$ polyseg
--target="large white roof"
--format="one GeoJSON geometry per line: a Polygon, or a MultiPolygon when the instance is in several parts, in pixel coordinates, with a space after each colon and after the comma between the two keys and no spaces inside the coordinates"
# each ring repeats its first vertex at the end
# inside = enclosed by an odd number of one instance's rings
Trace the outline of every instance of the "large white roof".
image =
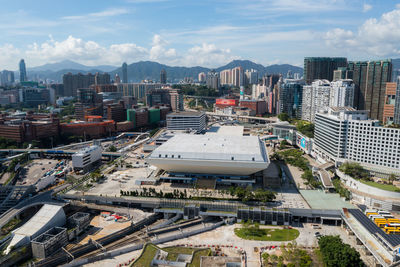
{"type": "Polygon", "coordinates": [[[228,136],[216,134],[208,135],[196,135],[180,134],[173,137],[153,151],[149,158],[160,159],[172,159],[176,160],[183,159],[198,160],[233,161],[262,162],[268,162],[268,157],[263,143],[255,136],[228,136]]]}
{"type": "Polygon", "coordinates": [[[222,126],[212,126],[206,133],[206,135],[212,135],[216,134],[221,135],[228,135],[233,136],[231,135],[238,136],[243,136],[244,128],[244,126],[228,126],[224,125],[222,126]]]}
{"type": "MultiPolygon", "coordinates": [[[[15,230],[15,234],[30,236],[34,235],[37,232],[45,225],[55,217],[63,208],[62,206],[45,204],[42,207],[29,221],[19,228],[15,230]]],[[[64,213],[63,210],[62,213],[64,213]]]]}

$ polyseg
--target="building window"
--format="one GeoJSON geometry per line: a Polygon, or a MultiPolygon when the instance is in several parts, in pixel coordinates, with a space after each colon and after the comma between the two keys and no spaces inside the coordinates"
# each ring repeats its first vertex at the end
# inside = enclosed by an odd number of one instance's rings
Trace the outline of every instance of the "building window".
{"type": "Polygon", "coordinates": [[[231,157],[231,160],[234,160],[234,157],[231,157]]]}
{"type": "Polygon", "coordinates": [[[159,154],[159,158],[161,158],[161,154],[159,154]]]}
{"type": "Polygon", "coordinates": [[[255,159],[256,158],[252,157],[252,161],[255,161],[255,159]]]}
{"type": "Polygon", "coordinates": [[[166,154],[165,157],[166,158],[169,156],[166,154]]]}
{"type": "Polygon", "coordinates": [[[181,158],[180,154],[179,156],[178,154],[178,158],[181,158]]]}
{"type": "Polygon", "coordinates": [[[174,155],[170,156],[173,158],[174,158],[174,155]]]}

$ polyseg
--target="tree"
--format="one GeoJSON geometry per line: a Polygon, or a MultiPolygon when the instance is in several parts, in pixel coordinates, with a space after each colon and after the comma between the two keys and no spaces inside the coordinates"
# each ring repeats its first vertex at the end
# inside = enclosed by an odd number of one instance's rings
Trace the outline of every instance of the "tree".
{"type": "Polygon", "coordinates": [[[349,245],[343,243],[339,236],[322,236],[318,242],[322,256],[323,261],[325,266],[329,267],[340,266],[365,266],[361,259],[359,253],[353,248],[349,245]]]}
{"type": "Polygon", "coordinates": [[[117,152],[117,148],[113,145],[112,144],[109,148],[109,152],[117,152]]]}
{"type": "Polygon", "coordinates": [[[281,121],[289,121],[290,118],[288,114],[286,113],[281,113],[278,115],[278,119],[281,121]]]}
{"type": "Polygon", "coordinates": [[[366,180],[370,180],[369,172],[363,168],[360,164],[356,163],[354,163],[346,162],[339,167],[339,170],[352,177],[356,179],[366,180]]]}
{"type": "Polygon", "coordinates": [[[265,252],[265,253],[262,254],[262,257],[265,264],[268,264],[269,262],[270,255],[269,254],[265,252]]]}
{"type": "Polygon", "coordinates": [[[396,175],[393,173],[392,172],[388,178],[389,183],[393,185],[393,183],[396,179],[396,175]]]}
{"type": "Polygon", "coordinates": [[[282,149],[286,148],[287,144],[288,146],[289,144],[286,140],[282,140],[280,143],[280,149],[282,149]]]}

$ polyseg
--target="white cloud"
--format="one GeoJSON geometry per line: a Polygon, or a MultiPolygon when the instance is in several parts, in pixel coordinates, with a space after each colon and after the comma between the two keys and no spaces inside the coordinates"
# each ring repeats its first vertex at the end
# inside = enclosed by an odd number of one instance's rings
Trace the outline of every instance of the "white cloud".
{"type": "Polygon", "coordinates": [[[123,62],[135,62],[141,60],[151,60],[166,64],[184,66],[191,66],[198,65],[212,67],[217,67],[239,57],[232,55],[231,50],[227,48],[219,48],[215,44],[206,42],[201,45],[195,45],[178,53],[175,48],[167,47],[170,45],[168,41],[161,37],[161,35],[155,34],[148,48],[139,46],[133,43],[114,44],[107,46],[102,45],[94,41],[89,40],[85,40],[71,36],[61,41],[55,40],[52,35],[47,36],[50,39],[42,43],[33,43],[24,51],[19,50],[12,45],[6,44],[0,47],[0,57],[1,67],[9,68],[13,70],[17,69],[19,59],[24,57],[28,66],[32,67],[48,63],[53,63],[65,60],[70,60],[91,66],[107,64],[112,65],[119,65],[123,62]]]}
{"type": "Polygon", "coordinates": [[[367,56],[389,57],[400,56],[400,6],[399,8],[384,14],[379,19],[373,18],[367,20],[360,26],[356,32],[348,30],[337,28],[327,32],[325,36],[326,43],[334,48],[352,50],[355,54],[360,53],[367,56]]]}
{"type": "Polygon", "coordinates": [[[224,49],[218,48],[213,44],[204,43],[200,46],[195,46],[189,49],[188,51],[181,61],[183,65],[190,66],[200,65],[201,66],[217,66],[225,64],[234,59],[240,58],[232,55],[230,49],[224,49]]]}
{"type": "Polygon", "coordinates": [[[3,68],[13,70],[15,69],[12,64],[17,64],[20,58],[20,50],[14,47],[14,46],[10,44],[6,44],[2,46],[0,46],[0,62],[5,63],[3,66],[0,66],[1,67],[5,67],[3,68]]]}
{"type": "Polygon", "coordinates": [[[69,20],[81,20],[97,18],[98,19],[100,18],[111,17],[130,13],[129,10],[122,8],[110,8],[112,9],[108,9],[98,12],[91,13],[83,15],[66,16],[62,17],[62,19],[69,20]]]}
{"type": "Polygon", "coordinates": [[[59,42],[52,39],[41,44],[34,43],[32,46],[31,44],[25,54],[32,62],[39,62],[44,63],[51,62],[55,62],[66,59],[77,61],[83,64],[93,65],[100,64],[119,64],[123,61],[133,61],[145,58],[148,54],[147,49],[132,43],[118,44],[114,44],[108,47],[99,44],[93,41],[85,41],[79,38],[69,36],[66,40],[59,42]]]}
{"type": "Polygon", "coordinates": [[[168,59],[175,58],[177,54],[175,49],[172,48],[168,49],[164,47],[168,45],[168,42],[161,37],[160,35],[156,34],[154,34],[152,42],[152,46],[150,50],[150,59],[153,60],[163,60],[168,59]]]}
{"type": "Polygon", "coordinates": [[[365,3],[363,6],[363,12],[367,12],[372,9],[372,5],[368,4],[365,3]]]}

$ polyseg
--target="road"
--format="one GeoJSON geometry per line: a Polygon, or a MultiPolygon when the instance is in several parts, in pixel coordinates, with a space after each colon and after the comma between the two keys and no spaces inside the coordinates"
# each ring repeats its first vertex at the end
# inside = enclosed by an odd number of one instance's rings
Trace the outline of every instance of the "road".
{"type": "MultiPolygon", "coordinates": [[[[67,150],[47,149],[0,149],[0,152],[17,153],[22,153],[26,152],[37,153],[58,154],[73,154],[79,151],[80,150],[67,150]]],[[[122,153],[116,152],[109,152],[103,151],[102,154],[104,156],[111,156],[118,157],[122,155],[122,153]]]]}
{"type": "Polygon", "coordinates": [[[26,199],[4,213],[0,216],[0,228],[1,228],[6,224],[13,218],[27,208],[30,207],[41,204],[62,204],[65,202],[55,200],[51,196],[54,191],[50,190],[27,199],[26,199]]]}

